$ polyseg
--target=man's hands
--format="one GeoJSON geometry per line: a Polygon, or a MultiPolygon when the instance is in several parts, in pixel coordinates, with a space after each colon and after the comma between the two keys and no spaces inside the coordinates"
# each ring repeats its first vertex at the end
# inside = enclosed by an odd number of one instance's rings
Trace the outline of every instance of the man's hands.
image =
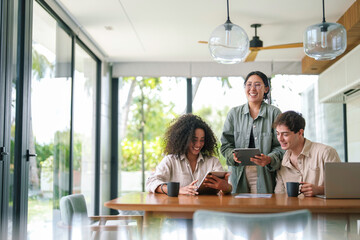
{"type": "Polygon", "coordinates": [[[304,196],[308,197],[312,197],[312,196],[324,194],[324,186],[316,186],[312,184],[303,182],[301,182],[302,186],[301,187],[300,192],[304,194],[304,196]]]}

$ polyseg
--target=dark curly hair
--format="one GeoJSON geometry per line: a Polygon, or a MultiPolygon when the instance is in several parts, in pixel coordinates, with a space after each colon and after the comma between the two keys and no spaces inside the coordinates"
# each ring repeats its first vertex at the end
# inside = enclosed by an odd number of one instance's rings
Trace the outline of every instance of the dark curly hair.
{"type": "Polygon", "coordinates": [[[184,114],[179,117],[174,119],[166,131],[164,138],[164,154],[174,154],[180,157],[182,154],[186,154],[188,150],[189,143],[193,140],[195,134],[195,130],[199,128],[204,130],[205,134],[205,140],[204,145],[201,150],[202,156],[218,156],[218,151],[217,140],[213,132],[207,123],[198,116],[191,114],[184,114]]]}
{"type": "Polygon", "coordinates": [[[260,71],[254,71],[252,72],[251,72],[247,75],[245,79],[244,84],[245,85],[247,81],[251,76],[255,75],[259,76],[262,80],[265,86],[265,87],[269,87],[269,91],[268,92],[264,92],[263,100],[264,99],[268,99],[268,95],[270,92],[270,88],[269,83],[270,79],[263,73],[260,71]]]}
{"type": "Polygon", "coordinates": [[[275,128],[280,125],[284,125],[288,127],[289,130],[295,133],[299,132],[300,128],[301,129],[305,130],[305,124],[306,126],[305,120],[302,116],[302,114],[294,111],[286,111],[278,116],[274,122],[273,124],[273,128],[275,128]]]}

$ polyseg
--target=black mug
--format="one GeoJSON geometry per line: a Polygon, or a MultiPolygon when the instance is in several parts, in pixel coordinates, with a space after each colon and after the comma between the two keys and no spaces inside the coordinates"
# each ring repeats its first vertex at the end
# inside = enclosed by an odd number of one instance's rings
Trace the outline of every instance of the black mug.
{"type": "Polygon", "coordinates": [[[300,193],[300,189],[299,189],[301,184],[298,182],[286,182],[286,187],[288,196],[291,197],[297,197],[300,193]]]}
{"type": "Polygon", "coordinates": [[[165,194],[166,194],[163,189],[163,185],[167,185],[167,195],[171,197],[177,197],[179,193],[180,183],[178,182],[169,182],[161,184],[161,191],[165,194]]]}

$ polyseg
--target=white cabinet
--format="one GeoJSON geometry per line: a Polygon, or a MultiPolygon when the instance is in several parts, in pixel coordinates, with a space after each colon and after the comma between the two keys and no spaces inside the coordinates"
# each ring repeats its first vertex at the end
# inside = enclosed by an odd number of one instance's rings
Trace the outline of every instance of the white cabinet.
{"type": "Polygon", "coordinates": [[[355,92],[360,93],[360,45],[359,45],[341,59],[335,63],[321,74],[320,73],[318,85],[319,93],[319,102],[345,102],[348,97],[355,92]]]}

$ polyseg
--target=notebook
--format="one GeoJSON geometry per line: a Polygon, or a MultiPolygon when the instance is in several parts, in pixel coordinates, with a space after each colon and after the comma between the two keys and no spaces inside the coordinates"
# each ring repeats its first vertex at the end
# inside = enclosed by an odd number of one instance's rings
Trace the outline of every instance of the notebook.
{"type": "Polygon", "coordinates": [[[360,162],[343,163],[343,162],[338,163],[334,163],[325,163],[324,189],[324,195],[316,195],[316,197],[327,198],[360,198],[360,162]]]}

